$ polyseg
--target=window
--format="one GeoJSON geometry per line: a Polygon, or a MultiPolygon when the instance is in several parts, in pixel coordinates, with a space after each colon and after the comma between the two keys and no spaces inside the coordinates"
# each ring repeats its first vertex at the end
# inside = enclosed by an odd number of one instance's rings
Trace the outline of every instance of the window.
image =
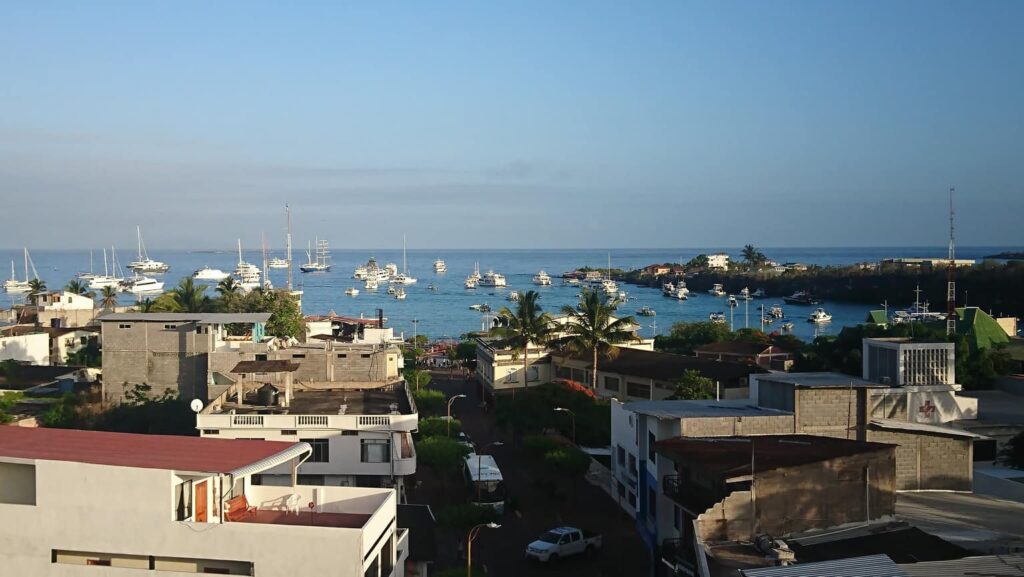
{"type": "Polygon", "coordinates": [[[366,353],[362,353],[364,354],[361,354],[361,358],[367,359],[371,357],[371,354],[366,353]]]}
{"type": "Polygon", "coordinates": [[[390,448],[390,440],[384,439],[363,439],[360,441],[361,449],[361,462],[368,463],[382,463],[389,462],[390,448]]]}
{"type": "Polygon", "coordinates": [[[306,358],[306,355],[304,354],[293,354],[292,357],[294,359],[302,359],[306,358]]]}
{"type": "Polygon", "coordinates": [[[82,346],[83,344],[83,346],[88,344],[88,337],[79,337],[79,341],[82,346]]]}
{"type": "Polygon", "coordinates": [[[625,465],[625,449],[621,446],[617,446],[617,461],[618,465],[623,466],[625,465]]]}
{"type": "Polygon", "coordinates": [[[264,361],[268,360],[268,358],[267,354],[256,354],[254,360],[259,361],[264,361]]]}
{"type": "Polygon", "coordinates": [[[628,495],[628,501],[629,505],[635,509],[637,504],[636,496],[633,492],[629,492],[628,495]]]}
{"type": "Polygon", "coordinates": [[[657,519],[656,509],[657,501],[657,492],[652,488],[648,488],[648,514],[650,519],[655,520],[657,519]]]}
{"type": "Polygon", "coordinates": [[[381,575],[385,577],[391,574],[394,567],[393,553],[394,545],[394,536],[392,535],[383,546],[380,553],[381,575]]]}
{"type": "Polygon", "coordinates": [[[620,482],[617,482],[617,484],[618,494],[619,498],[624,498],[626,493],[626,489],[625,485],[620,482]]]}
{"type": "Polygon", "coordinates": [[[294,435],[298,434],[296,430],[283,430],[282,429],[281,434],[287,436],[294,435]]]}
{"type": "Polygon", "coordinates": [[[192,481],[188,480],[176,485],[176,520],[181,521],[188,520],[192,515],[192,481]]]}
{"type": "Polygon", "coordinates": [[[329,462],[329,439],[300,439],[301,442],[305,442],[311,445],[312,449],[312,453],[308,461],[311,463],[324,463],[329,462]]]}
{"type": "Polygon", "coordinates": [[[627,396],[644,398],[645,399],[649,399],[651,394],[651,388],[649,384],[640,383],[629,381],[627,381],[627,396]]]}
{"type": "Polygon", "coordinates": [[[165,330],[175,330],[177,327],[177,325],[173,324],[165,324],[164,327],[165,330]]]}
{"type": "Polygon", "coordinates": [[[518,375],[516,370],[512,368],[507,374],[504,382],[509,383],[514,383],[518,382],[518,375]]]}
{"type": "Polygon", "coordinates": [[[539,367],[535,366],[530,366],[528,374],[528,381],[540,381],[539,372],[539,367]]]}
{"type": "Polygon", "coordinates": [[[617,377],[608,376],[604,376],[604,388],[609,391],[620,392],[620,379],[617,377]]]}
{"type": "Polygon", "coordinates": [[[648,432],[648,454],[649,460],[652,464],[656,462],[656,458],[657,456],[655,448],[656,438],[655,434],[652,432],[648,432]]]}
{"type": "Polygon", "coordinates": [[[341,432],[341,436],[358,436],[358,431],[352,430],[342,430],[341,432]]]}
{"type": "Polygon", "coordinates": [[[342,359],[347,358],[347,354],[345,353],[338,353],[337,356],[337,358],[342,359]]]}
{"type": "Polygon", "coordinates": [[[375,557],[370,565],[366,569],[364,572],[364,577],[378,577],[379,573],[379,557],[375,557]]]}
{"type": "Polygon", "coordinates": [[[203,435],[219,435],[220,431],[217,429],[203,429],[202,432],[203,435]]]}
{"type": "Polygon", "coordinates": [[[631,452],[628,456],[628,466],[627,471],[631,477],[636,477],[637,473],[637,461],[635,456],[631,452]]]}
{"type": "Polygon", "coordinates": [[[325,475],[317,475],[301,474],[297,476],[297,482],[299,485],[316,486],[321,486],[325,485],[325,475]]]}
{"type": "Polygon", "coordinates": [[[36,472],[35,465],[31,464],[7,463],[0,463],[0,503],[19,505],[36,505],[36,472]]]}
{"type": "Polygon", "coordinates": [[[571,379],[572,374],[570,368],[565,366],[558,366],[556,369],[556,377],[564,379],[571,379]]]}
{"type": "Polygon", "coordinates": [[[673,525],[676,530],[680,530],[681,526],[681,508],[677,505],[673,505],[673,525]]]}
{"type": "Polygon", "coordinates": [[[118,327],[120,329],[129,329],[133,326],[130,324],[119,324],[118,327]]]}

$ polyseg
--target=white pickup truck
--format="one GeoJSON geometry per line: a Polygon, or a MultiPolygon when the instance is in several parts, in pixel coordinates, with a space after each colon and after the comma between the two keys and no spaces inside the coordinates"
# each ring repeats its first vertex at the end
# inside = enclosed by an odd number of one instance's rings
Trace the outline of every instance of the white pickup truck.
{"type": "Polygon", "coordinates": [[[555,561],[562,558],[580,554],[592,554],[602,546],[602,535],[586,531],[573,527],[558,527],[547,532],[527,546],[525,554],[527,559],[535,560],[544,563],[555,561]]]}

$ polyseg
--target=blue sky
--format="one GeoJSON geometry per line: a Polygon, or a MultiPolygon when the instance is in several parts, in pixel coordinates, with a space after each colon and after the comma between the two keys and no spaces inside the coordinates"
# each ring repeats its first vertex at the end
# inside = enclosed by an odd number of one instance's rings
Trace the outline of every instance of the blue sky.
{"type": "Polygon", "coordinates": [[[98,246],[132,241],[135,223],[143,225],[150,247],[231,247],[238,236],[254,245],[260,230],[280,234],[285,201],[294,207],[296,238],[326,237],[338,248],[394,247],[406,231],[411,247],[623,247],[933,245],[946,243],[946,189],[957,186],[959,242],[971,245],[1020,245],[1024,197],[1024,35],[1022,2],[540,2],[109,3],[3,3],[0,33],[0,246],[54,248],[98,246]]]}

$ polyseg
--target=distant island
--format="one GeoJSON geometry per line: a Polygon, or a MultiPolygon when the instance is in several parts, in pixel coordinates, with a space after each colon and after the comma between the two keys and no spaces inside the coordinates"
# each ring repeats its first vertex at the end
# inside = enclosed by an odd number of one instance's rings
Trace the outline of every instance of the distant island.
{"type": "Polygon", "coordinates": [[[1024,251],[1006,251],[995,254],[986,256],[982,258],[989,259],[1021,260],[1024,260],[1024,251]]]}

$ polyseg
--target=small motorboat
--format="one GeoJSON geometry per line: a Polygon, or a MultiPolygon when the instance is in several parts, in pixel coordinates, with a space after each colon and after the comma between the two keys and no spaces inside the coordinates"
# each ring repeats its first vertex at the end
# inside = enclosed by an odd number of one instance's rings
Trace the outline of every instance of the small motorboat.
{"type": "Polygon", "coordinates": [[[708,290],[708,293],[713,296],[720,297],[726,295],[722,284],[715,283],[712,288],[708,290]]]}
{"type": "Polygon", "coordinates": [[[508,301],[518,303],[520,300],[520,294],[516,291],[511,291],[507,296],[506,298],[508,301]]]}
{"type": "Polygon", "coordinates": [[[729,295],[728,298],[727,303],[730,308],[734,308],[738,306],[738,302],[736,296],[732,295],[729,295]]]}
{"type": "Polygon", "coordinates": [[[713,312],[709,314],[709,321],[715,324],[726,324],[726,317],[724,312],[713,312]]]}
{"type": "Polygon", "coordinates": [[[481,311],[483,306],[482,304],[473,304],[468,307],[470,310],[481,311]]]}
{"type": "Polygon", "coordinates": [[[428,285],[428,290],[433,291],[437,291],[438,289],[437,285],[433,284],[428,285]]]}
{"type": "Polygon", "coordinates": [[[751,293],[748,287],[744,287],[735,297],[735,299],[748,301],[752,299],[751,293]]]}
{"type": "Polygon", "coordinates": [[[406,298],[406,293],[404,289],[402,288],[398,288],[395,292],[394,297],[398,300],[405,300],[406,298]]]}
{"type": "Polygon", "coordinates": [[[471,275],[465,279],[464,285],[466,289],[476,289],[477,287],[478,279],[471,275]]]}
{"type": "Polygon", "coordinates": [[[805,291],[796,291],[793,295],[783,298],[784,302],[788,304],[805,305],[817,305],[821,303],[821,300],[813,296],[809,293],[805,291]]]}
{"type": "Polygon", "coordinates": [[[387,294],[393,296],[397,295],[397,289],[393,286],[389,286],[387,290],[387,294]]]}
{"type": "Polygon", "coordinates": [[[364,288],[369,291],[374,291],[378,289],[378,279],[370,277],[365,280],[364,288]]]}
{"type": "Polygon", "coordinates": [[[773,305],[769,310],[769,315],[777,319],[780,319],[784,317],[784,313],[782,307],[777,305],[773,305]]]}
{"type": "Polygon", "coordinates": [[[356,296],[359,294],[359,290],[353,287],[351,287],[345,290],[345,294],[349,296],[356,296]]]}
{"type": "Polygon", "coordinates": [[[641,316],[656,316],[656,311],[646,305],[641,307],[641,308],[637,310],[637,314],[641,316]]]}
{"type": "Polygon", "coordinates": [[[787,321],[782,324],[781,327],[784,331],[792,331],[794,328],[794,323],[787,321]]]}
{"type": "Polygon", "coordinates": [[[832,322],[832,315],[828,313],[823,309],[819,307],[808,317],[808,322],[816,323],[816,324],[832,322]]]}

